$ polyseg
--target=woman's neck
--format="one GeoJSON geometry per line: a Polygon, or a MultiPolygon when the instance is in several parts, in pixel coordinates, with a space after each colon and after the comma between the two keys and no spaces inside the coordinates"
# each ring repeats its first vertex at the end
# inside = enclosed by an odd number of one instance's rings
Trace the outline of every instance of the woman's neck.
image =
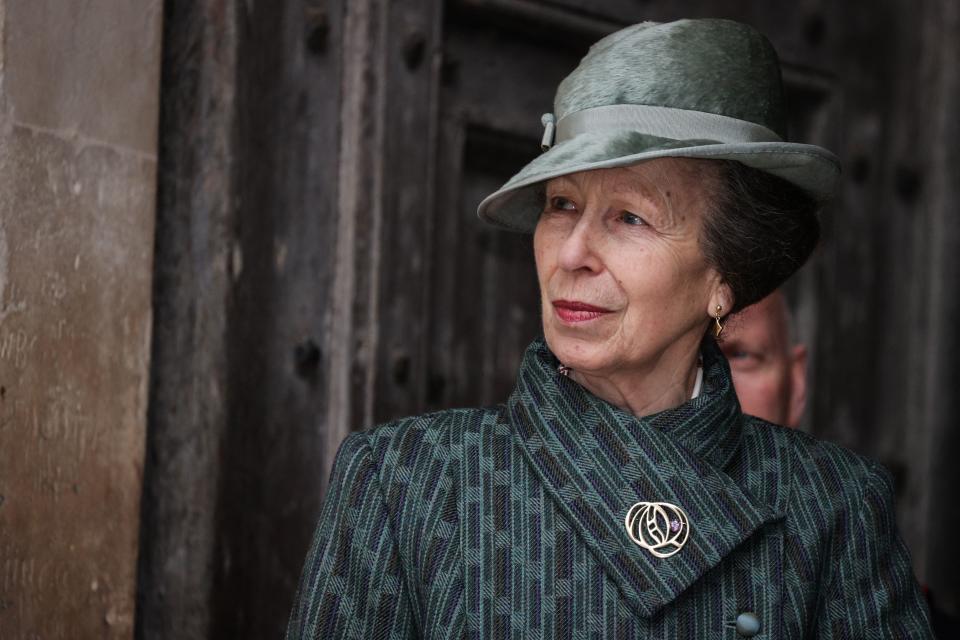
{"type": "Polygon", "coordinates": [[[699,359],[699,342],[691,347],[683,347],[679,353],[664,352],[652,362],[627,370],[621,369],[611,372],[587,372],[574,369],[570,371],[569,377],[598,397],[639,417],[649,415],[679,406],[691,398],[696,381],[699,359]]]}

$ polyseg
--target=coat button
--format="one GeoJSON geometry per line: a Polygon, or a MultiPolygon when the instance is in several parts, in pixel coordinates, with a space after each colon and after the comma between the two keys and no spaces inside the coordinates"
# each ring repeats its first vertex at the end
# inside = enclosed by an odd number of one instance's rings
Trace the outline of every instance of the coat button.
{"type": "Polygon", "coordinates": [[[760,632],[761,625],[758,616],[751,612],[746,612],[738,615],[736,619],[736,623],[735,627],[736,631],[740,636],[747,637],[752,637],[756,635],[760,632]]]}

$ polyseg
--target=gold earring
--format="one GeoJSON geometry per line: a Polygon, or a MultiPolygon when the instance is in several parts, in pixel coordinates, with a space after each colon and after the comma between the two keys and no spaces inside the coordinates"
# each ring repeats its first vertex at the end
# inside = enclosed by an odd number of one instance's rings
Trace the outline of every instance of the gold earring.
{"type": "Polygon", "coordinates": [[[714,327],[715,334],[715,338],[719,338],[724,328],[724,326],[720,323],[722,306],[718,304],[716,308],[715,323],[715,329],[714,327]]]}

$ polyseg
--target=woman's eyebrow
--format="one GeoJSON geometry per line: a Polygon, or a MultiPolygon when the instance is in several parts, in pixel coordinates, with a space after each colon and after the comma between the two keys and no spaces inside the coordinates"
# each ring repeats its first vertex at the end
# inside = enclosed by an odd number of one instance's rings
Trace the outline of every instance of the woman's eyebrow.
{"type": "Polygon", "coordinates": [[[560,176],[547,182],[546,189],[557,188],[563,186],[571,186],[576,188],[580,188],[580,184],[576,181],[571,179],[567,176],[560,176]]]}
{"type": "Polygon", "coordinates": [[[617,180],[610,190],[610,193],[621,196],[626,195],[634,195],[642,198],[657,205],[663,205],[669,201],[669,191],[665,191],[656,185],[644,180],[627,178],[617,180]]]}
{"type": "Polygon", "coordinates": [[[611,190],[612,193],[634,193],[646,197],[651,197],[655,190],[644,183],[638,180],[621,179],[616,182],[611,190]]]}

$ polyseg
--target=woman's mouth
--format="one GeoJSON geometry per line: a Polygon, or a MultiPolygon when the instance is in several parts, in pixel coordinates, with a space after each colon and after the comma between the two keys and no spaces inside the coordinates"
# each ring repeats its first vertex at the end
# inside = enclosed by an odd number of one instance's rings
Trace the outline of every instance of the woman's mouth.
{"type": "Polygon", "coordinates": [[[565,323],[580,323],[596,319],[611,312],[611,310],[604,308],[577,301],[559,300],[554,300],[552,304],[558,317],[565,323]]]}

